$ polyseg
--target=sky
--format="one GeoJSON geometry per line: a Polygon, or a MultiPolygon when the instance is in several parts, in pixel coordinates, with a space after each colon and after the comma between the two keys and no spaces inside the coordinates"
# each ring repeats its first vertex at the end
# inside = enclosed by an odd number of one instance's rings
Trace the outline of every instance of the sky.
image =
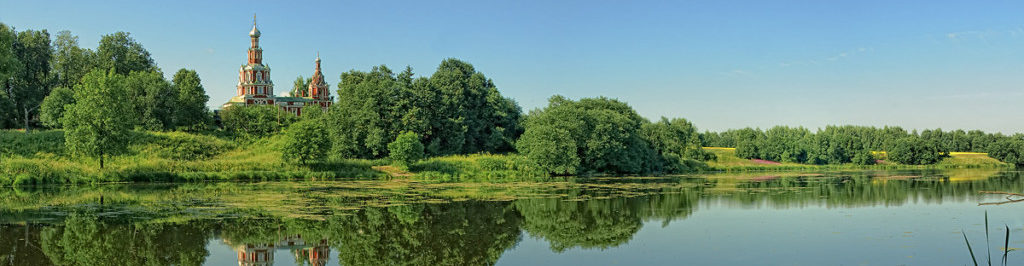
{"type": "Polygon", "coordinates": [[[495,82],[502,94],[517,101],[525,112],[546,106],[548,97],[557,94],[573,98],[604,96],[625,101],[648,119],[683,117],[705,130],[784,125],[818,128],[826,125],[847,124],[875,126],[896,125],[909,129],[944,128],[978,129],[1008,133],[1024,132],[1024,11],[1024,1],[787,1],[529,1],[335,1],[313,2],[287,1],[52,1],[0,0],[0,21],[18,29],[70,30],[84,47],[95,49],[102,35],[125,30],[147,49],[168,78],[181,67],[198,71],[213,108],[234,97],[238,67],[245,63],[253,14],[262,33],[261,44],[277,92],[289,91],[296,76],[310,77],[318,51],[326,80],[335,91],[342,71],[363,70],[382,64],[397,70],[410,65],[418,76],[429,76],[444,58],[457,58],[470,63],[495,82]]]}

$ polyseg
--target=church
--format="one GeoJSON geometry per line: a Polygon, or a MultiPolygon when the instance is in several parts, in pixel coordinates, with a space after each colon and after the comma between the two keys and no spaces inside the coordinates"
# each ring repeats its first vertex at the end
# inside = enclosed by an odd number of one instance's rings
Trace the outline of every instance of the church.
{"type": "Polygon", "coordinates": [[[321,61],[318,55],[315,61],[315,68],[309,86],[295,95],[288,97],[274,96],[274,85],[270,77],[270,67],[262,61],[262,50],[259,45],[260,32],[254,20],[253,27],[249,33],[251,44],[248,50],[248,62],[240,67],[237,88],[237,96],[231,98],[228,102],[221,106],[221,110],[235,106],[266,105],[276,105],[285,110],[300,117],[304,108],[320,108],[326,111],[333,101],[321,71],[321,61]]]}

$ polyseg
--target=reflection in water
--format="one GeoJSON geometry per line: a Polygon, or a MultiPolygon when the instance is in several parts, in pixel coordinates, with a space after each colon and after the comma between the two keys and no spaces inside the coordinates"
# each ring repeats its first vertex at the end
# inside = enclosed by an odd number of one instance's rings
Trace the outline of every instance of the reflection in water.
{"type": "MultiPolygon", "coordinates": [[[[601,250],[628,245],[642,228],[650,222],[664,226],[693,214],[704,199],[727,203],[718,208],[788,208],[812,205],[833,208],[900,205],[909,201],[931,203],[980,201],[979,190],[1024,191],[1021,175],[1016,172],[990,173],[993,177],[981,179],[964,172],[853,172],[822,175],[764,175],[646,180],[620,184],[609,184],[604,179],[594,186],[562,187],[512,200],[489,200],[483,195],[479,201],[434,195],[444,203],[419,202],[364,207],[311,219],[263,208],[239,208],[230,202],[217,203],[208,199],[187,201],[190,194],[203,195],[212,193],[190,186],[187,194],[168,188],[135,190],[129,188],[111,189],[103,193],[118,204],[99,206],[90,202],[98,189],[71,191],[14,191],[0,199],[0,265],[203,265],[209,257],[236,256],[239,265],[325,265],[335,258],[341,265],[494,265],[505,252],[518,246],[525,235],[544,241],[557,254],[576,248],[601,250]],[[208,248],[212,243],[221,243],[232,248],[234,254],[211,253],[208,248]],[[78,203],[61,205],[44,199],[78,203]],[[158,200],[175,196],[173,204],[158,200]],[[279,251],[295,258],[283,258],[279,251]]],[[[223,199],[242,197],[218,191],[223,199]]]]}

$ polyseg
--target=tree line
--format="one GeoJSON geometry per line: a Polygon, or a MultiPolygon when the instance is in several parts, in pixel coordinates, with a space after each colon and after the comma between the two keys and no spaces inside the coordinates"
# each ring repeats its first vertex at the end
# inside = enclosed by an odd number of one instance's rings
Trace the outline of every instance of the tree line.
{"type": "Polygon", "coordinates": [[[938,129],[915,130],[911,131],[896,126],[877,127],[849,126],[828,126],[815,132],[803,127],[776,126],[765,130],[750,128],[737,129],[720,132],[705,132],[700,134],[700,142],[704,147],[735,147],[737,156],[749,159],[759,159],[783,162],[818,164],[835,164],[850,163],[867,165],[876,163],[878,159],[884,159],[903,164],[919,165],[937,163],[951,152],[983,152],[998,160],[1024,166],[1024,159],[1017,155],[1023,150],[1013,147],[1024,145],[1024,135],[1018,134],[1010,136],[999,133],[986,133],[979,130],[966,131],[962,130],[945,131],[938,129]],[[882,156],[878,156],[879,152],[884,152],[882,156]]]}

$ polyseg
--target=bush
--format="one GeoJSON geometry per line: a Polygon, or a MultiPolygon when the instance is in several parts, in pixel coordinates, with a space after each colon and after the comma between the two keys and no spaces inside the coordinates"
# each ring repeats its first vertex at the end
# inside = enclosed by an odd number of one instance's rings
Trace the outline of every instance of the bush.
{"type": "Polygon", "coordinates": [[[424,147],[419,138],[419,135],[413,132],[404,132],[397,137],[396,140],[388,144],[389,156],[393,163],[401,166],[406,167],[423,158],[424,152],[424,147]]]}
{"type": "Polygon", "coordinates": [[[179,132],[132,132],[132,138],[133,150],[140,154],[175,160],[195,160],[211,158],[228,150],[232,149],[235,145],[230,141],[217,138],[217,137],[179,132]]]}
{"type": "Polygon", "coordinates": [[[285,160],[297,161],[306,166],[309,162],[322,161],[326,158],[327,152],[330,148],[330,142],[327,135],[327,131],[322,122],[318,120],[305,120],[293,124],[284,132],[284,144],[282,148],[282,155],[285,160]]]}

